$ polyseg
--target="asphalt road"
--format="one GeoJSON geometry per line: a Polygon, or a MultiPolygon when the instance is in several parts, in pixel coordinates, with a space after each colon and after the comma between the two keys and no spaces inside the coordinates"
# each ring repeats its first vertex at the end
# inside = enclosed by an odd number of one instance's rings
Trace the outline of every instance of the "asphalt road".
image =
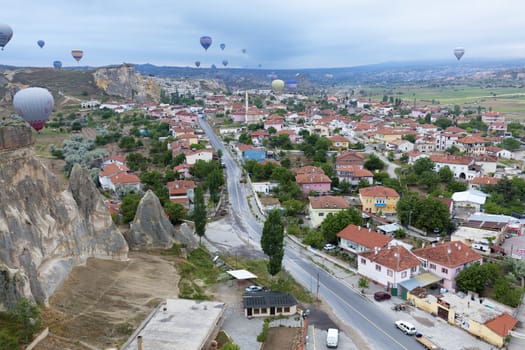
{"type": "MultiPolygon", "coordinates": [[[[343,283],[309,260],[291,245],[286,248],[283,264],[295,279],[306,288],[317,294],[317,281],[319,275],[319,284],[318,295],[326,303],[331,306],[341,321],[361,333],[364,339],[368,341],[374,349],[417,349],[421,346],[411,337],[403,335],[394,325],[394,321],[371,303],[368,299],[363,297],[350,286],[343,283]]],[[[199,118],[200,125],[208,136],[215,150],[221,149],[223,154],[222,160],[225,165],[228,179],[227,184],[230,203],[232,208],[231,213],[234,217],[236,224],[240,226],[243,237],[259,244],[262,227],[250,210],[247,198],[249,194],[248,190],[244,184],[239,182],[242,172],[239,166],[215,134],[209,124],[204,119],[199,118]]]]}

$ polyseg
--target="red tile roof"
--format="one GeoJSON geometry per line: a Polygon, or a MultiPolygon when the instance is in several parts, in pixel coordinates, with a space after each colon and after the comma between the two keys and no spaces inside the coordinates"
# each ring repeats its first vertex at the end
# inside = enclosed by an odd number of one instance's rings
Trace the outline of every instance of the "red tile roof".
{"type": "Polygon", "coordinates": [[[323,174],[298,174],[300,175],[296,175],[296,183],[299,184],[320,183],[330,183],[332,182],[329,177],[323,174]]]}
{"type": "Polygon", "coordinates": [[[338,196],[320,196],[318,197],[309,197],[310,206],[314,209],[345,209],[349,207],[349,203],[342,197],[338,196]]]}
{"type": "Polygon", "coordinates": [[[453,241],[449,242],[435,243],[423,248],[415,249],[413,252],[416,256],[438,264],[452,268],[463,265],[467,263],[477,261],[481,259],[481,255],[460,241],[453,241]]]}
{"type": "Polygon", "coordinates": [[[126,172],[130,170],[129,168],[124,165],[120,165],[119,163],[110,163],[102,168],[102,170],[99,174],[99,177],[106,177],[111,176],[117,174],[121,172],[126,172]]]}
{"type": "Polygon", "coordinates": [[[195,182],[190,180],[176,180],[167,183],[168,190],[170,195],[182,195],[187,194],[187,190],[190,189],[194,189],[196,186],[195,182]]]}
{"type": "Polygon", "coordinates": [[[432,154],[433,155],[429,155],[429,157],[434,163],[451,164],[465,165],[469,165],[473,160],[471,157],[461,156],[446,155],[432,154]]]}
{"type": "Polygon", "coordinates": [[[314,166],[302,166],[304,167],[293,168],[291,169],[296,175],[305,174],[325,174],[324,170],[322,168],[314,166]]]}
{"type": "Polygon", "coordinates": [[[398,193],[393,189],[388,187],[382,186],[374,186],[372,187],[367,187],[359,189],[359,192],[361,196],[370,197],[400,197],[398,193]]]}
{"type": "Polygon", "coordinates": [[[487,327],[499,335],[505,337],[509,335],[509,331],[513,329],[516,325],[518,321],[507,313],[504,313],[485,323],[487,327]]]}
{"type": "Polygon", "coordinates": [[[399,245],[394,245],[389,248],[383,248],[377,251],[373,250],[359,254],[364,257],[371,261],[388,268],[398,272],[421,265],[421,263],[417,257],[404,247],[399,245]]]}
{"type": "Polygon", "coordinates": [[[480,177],[476,177],[470,180],[471,185],[472,184],[485,185],[493,185],[497,184],[500,180],[501,179],[487,176],[484,176],[480,177]]]}
{"type": "Polygon", "coordinates": [[[349,140],[348,139],[340,135],[335,135],[331,137],[329,137],[329,140],[332,142],[347,142],[348,144],[349,140]]]}
{"type": "Polygon", "coordinates": [[[121,172],[117,174],[110,177],[111,181],[114,185],[121,184],[140,184],[141,182],[138,176],[124,172],[121,172]]]}
{"type": "Polygon", "coordinates": [[[386,236],[366,228],[352,224],[350,224],[336,235],[341,238],[358,244],[372,250],[376,247],[381,248],[386,246],[393,238],[388,236],[386,236]]]}
{"type": "Polygon", "coordinates": [[[478,136],[468,136],[457,140],[458,143],[469,144],[481,144],[486,142],[487,141],[483,138],[478,136]]]}

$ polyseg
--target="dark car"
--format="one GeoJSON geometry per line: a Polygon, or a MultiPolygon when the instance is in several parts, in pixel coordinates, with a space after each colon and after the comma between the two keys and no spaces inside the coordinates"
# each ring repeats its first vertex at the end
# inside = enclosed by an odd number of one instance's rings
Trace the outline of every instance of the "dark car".
{"type": "Polygon", "coordinates": [[[376,301],[380,301],[387,300],[391,298],[391,295],[389,293],[381,291],[379,291],[374,294],[374,298],[376,301]]]}

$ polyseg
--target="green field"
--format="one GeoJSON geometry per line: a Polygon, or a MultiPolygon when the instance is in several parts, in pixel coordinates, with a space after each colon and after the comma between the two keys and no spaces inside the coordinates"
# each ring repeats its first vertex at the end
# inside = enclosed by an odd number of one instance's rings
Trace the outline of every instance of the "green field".
{"type": "Polygon", "coordinates": [[[525,88],[509,87],[486,88],[467,86],[452,86],[450,87],[423,87],[419,88],[415,87],[397,87],[392,89],[376,88],[365,88],[363,89],[372,100],[382,100],[384,95],[400,98],[405,102],[414,103],[414,98],[417,106],[450,106],[459,105],[463,107],[477,108],[478,105],[487,110],[505,113],[509,118],[516,119],[525,117],[525,88]]]}

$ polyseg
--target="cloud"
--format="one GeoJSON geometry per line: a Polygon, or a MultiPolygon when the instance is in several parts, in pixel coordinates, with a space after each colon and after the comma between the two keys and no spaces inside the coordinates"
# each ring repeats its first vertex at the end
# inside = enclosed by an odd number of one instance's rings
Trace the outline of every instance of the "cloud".
{"type": "Polygon", "coordinates": [[[464,59],[479,57],[515,58],[523,56],[523,21],[521,15],[525,9],[525,3],[518,0],[500,0],[497,5],[492,1],[458,0],[401,0],[394,2],[386,0],[329,0],[325,1],[303,0],[222,0],[179,1],[159,0],[141,1],[117,0],[49,1],[28,0],[13,2],[2,10],[0,21],[9,24],[14,30],[13,39],[0,54],[0,64],[50,66],[53,60],[60,59],[67,65],[78,64],[69,56],[72,48],[84,48],[85,56],[81,63],[94,66],[129,62],[165,65],[193,65],[194,60],[200,60],[205,67],[227,58],[230,67],[254,67],[260,64],[267,68],[293,68],[349,66],[398,60],[453,59],[452,48],[463,45],[467,51],[464,59]],[[200,35],[210,35],[215,41],[207,53],[199,45],[200,35]],[[45,49],[39,49],[35,43],[39,38],[46,41],[45,49]],[[222,52],[218,45],[223,41],[227,48],[222,52]],[[245,47],[247,54],[240,52],[245,47]]]}

